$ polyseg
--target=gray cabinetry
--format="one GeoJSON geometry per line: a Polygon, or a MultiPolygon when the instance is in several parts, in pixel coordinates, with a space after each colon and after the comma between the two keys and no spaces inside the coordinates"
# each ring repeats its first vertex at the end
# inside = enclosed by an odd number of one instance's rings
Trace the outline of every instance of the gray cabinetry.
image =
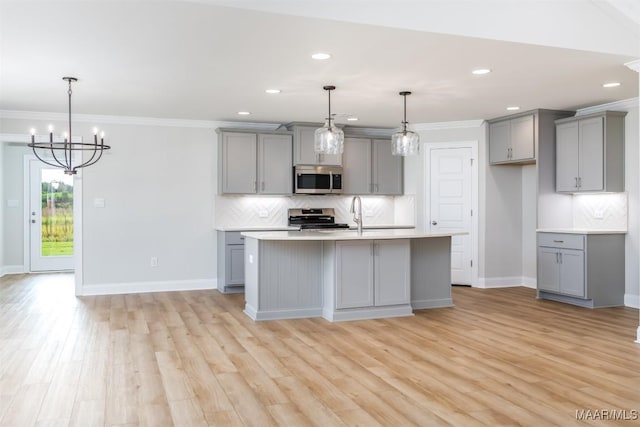
{"type": "Polygon", "coordinates": [[[575,234],[542,232],[538,233],[537,288],[539,297],[589,307],[617,306],[624,304],[624,234],[575,234]]]}
{"type": "Polygon", "coordinates": [[[369,241],[357,240],[336,242],[336,264],[335,305],[336,309],[375,307],[405,304],[410,303],[410,242],[404,238],[399,240],[379,240],[369,241]]]}
{"type": "Polygon", "coordinates": [[[401,195],[403,191],[403,157],[391,155],[390,139],[377,139],[349,137],[345,138],[344,155],[343,190],[345,194],[367,194],[390,195],[401,195]]]}
{"type": "Polygon", "coordinates": [[[556,192],[619,192],[624,191],[624,117],[627,113],[611,111],[584,116],[556,120],[556,192]]]}
{"type": "Polygon", "coordinates": [[[314,151],[314,139],[315,131],[323,125],[321,124],[308,124],[306,125],[292,124],[287,127],[293,131],[293,165],[304,164],[333,165],[342,165],[342,155],[337,155],[319,154],[314,151]]]}
{"type": "Polygon", "coordinates": [[[287,133],[261,133],[219,130],[219,181],[220,193],[225,194],[292,194],[292,135],[287,133]]]}
{"type": "Polygon", "coordinates": [[[239,231],[217,231],[217,255],[218,259],[217,266],[217,287],[220,292],[227,293],[238,293],[244,291],[245,278],[244,275],[244,238],[239,231]]]}
{"type": "Polygon", "coordinates": [[[531,113],[525,115],[501,120],[489,123],[490,164],[511,163],[527,163],[534,162],[536,158],[535,148],[536,128],[535,114],[531,113]]]}

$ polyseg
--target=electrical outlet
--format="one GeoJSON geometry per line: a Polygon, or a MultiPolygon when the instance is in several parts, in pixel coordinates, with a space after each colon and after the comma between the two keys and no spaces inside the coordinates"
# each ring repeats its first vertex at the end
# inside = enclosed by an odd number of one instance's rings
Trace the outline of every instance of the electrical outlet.
{"type": "Polygon", "coordinates": [[[372,217],[373,215],[373,210],[369,209],[365,209],[364,212],[364,216],[367,217],[372,217]]]}
{"type": "Polygon", "coordinates": [[[150,258],[150,266],[153,267],[157,267],[158,265],[158,258],[154,256],[150,258]]]}
{"type": "Polygon", "coordinates": [[[604,219],[604,209],[596,209],[594,212],[594,219],[604,219]]]}
{"type": "Polygon", "coordinates": [[[258,216],[261,218],[267,218],[268,216],[268,211],[263,209],[258,211],[258,216]]]}

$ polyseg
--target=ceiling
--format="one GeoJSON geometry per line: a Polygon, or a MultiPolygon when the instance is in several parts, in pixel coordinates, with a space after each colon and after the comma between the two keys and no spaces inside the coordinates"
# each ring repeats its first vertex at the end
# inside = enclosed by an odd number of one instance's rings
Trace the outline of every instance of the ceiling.
{"type": "MultiPolygon", "coordinates": [[[[356,0],[343,0],[345,13],[333,0],[333,12],[344,20],[327,20],[317,6],[325,1],[307,2],[229,0],[112,2],[93,0],[76,1],[0,1],[0,31],[1,41],[0,110],[19,111],[66,112],[66,83],[60,79],[68,75],[80,78],[74,86],[74,112],[87,114],[204,120],[224,120],[279,123],[294,121],[322,121],[327,113],[327,97],[321,86],[333,83],[332,108],[341,123],[349,114],[359,118],[356,125],[394,127],[402,120],[401,89],[414,92],[407,100],[408,120],[415,124],[492,118],[509,114],[504,108],[515,105],[522,108],[575,109],[638,97],[638,74],[623,65],[638,58],[626,49],[624,53],[582,49],[580,33],[573,38],[581,50],[558,46],[572,46],[572,37],[557,37],[547,47],[539,37],[552,35],[551,26],[540,25],[536,34],[511,23],[509,40],[531,40],[536,44],[499,40],[499,34],[482,33],[481,37],[469,37],[462,27],[447,35],[441,26],[430,32],[416,23],[399,28],[398,10],[389,10],[389,5],[416,4],[410,0],[400,2],[372,1],[367,13],[355,14],[356,0]],[[321,51],[333,54],[329,61],[314,61],[309,55],[321,51]],[[470,73],[475,67],[489,67],[493,72],[481,77],[470,73]],[[622,82],[622,86],[605,90],[601,84],[612,81],[622,82]],[[282,89],[276,96],[264,93],[267,88],[282,89]],[[251,116],[238,116],[237,111],[251,111],[251,116]]],[[[637,11],[631,2],[620,1],[616,7],[591,7],[585,26],[597,17],[633,39],[638,33],[633,18],[625,18],[621,10],[637,11]]],[[[436,2],[423,2],[419,13],[429,13],[433,28],[438,24],[436,2]]],[[[461,20],[485,22],[474,8],[461,20]]],[[[472,4],[456,0],[458,6],[472,4]]]]}

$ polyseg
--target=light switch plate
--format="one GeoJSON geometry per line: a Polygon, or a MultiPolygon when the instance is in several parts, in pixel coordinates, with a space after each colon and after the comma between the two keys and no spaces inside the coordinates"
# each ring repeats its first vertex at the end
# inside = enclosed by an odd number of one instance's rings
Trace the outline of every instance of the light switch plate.
{"type": "Polygon", "coordinates": [[[11,208],[15,208],[19,206],[19,201],[14,199],[11,199],[7,200],[7,207],[11,208]]]}
{"type": "Polygon", "coordinates": [[[93,203],[95,208],[104,208],[105,206],[105,199],[103,198],[94,198],[94,203],[93,203]]]}

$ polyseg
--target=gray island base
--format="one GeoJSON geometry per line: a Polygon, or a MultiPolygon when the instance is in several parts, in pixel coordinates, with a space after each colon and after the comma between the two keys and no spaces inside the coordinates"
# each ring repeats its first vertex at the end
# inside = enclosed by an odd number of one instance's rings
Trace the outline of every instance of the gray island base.
{"type": "Polygon", "coordinates": [[[370,319],[413,315],[415,309],[449,307],[453,305],[451,294],[451,236],[466,233],[432,233],[406,229],[402,230],[365,230],[361,235],[354,231],[297,231],[245,232],[245,313],[254,320],[268,320],[319,317],[332,321],[370,319]]]}

